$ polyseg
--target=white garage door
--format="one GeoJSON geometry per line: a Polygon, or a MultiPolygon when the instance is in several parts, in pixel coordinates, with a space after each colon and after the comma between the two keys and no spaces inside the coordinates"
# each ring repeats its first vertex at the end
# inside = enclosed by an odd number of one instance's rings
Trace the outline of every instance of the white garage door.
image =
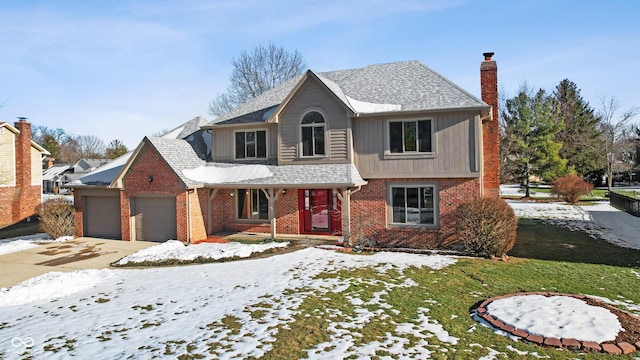
{"type": "Polygon", "coordinates": [[[83,217],[84,222],[83,229],[84,236],[91,237],[114,239],[121,239],[120,202],[119,197],[91,196],[85,197],[85,205],[83,217]]]}
{"type": "Polygon", "coordinates": [[[174,197],[134,197],[132,207],[133,207],[132,216],[134,217],[135,231],[135,239],[143,241],[164,241],[177,238],[176,223],[176,201],[174,197]]]}

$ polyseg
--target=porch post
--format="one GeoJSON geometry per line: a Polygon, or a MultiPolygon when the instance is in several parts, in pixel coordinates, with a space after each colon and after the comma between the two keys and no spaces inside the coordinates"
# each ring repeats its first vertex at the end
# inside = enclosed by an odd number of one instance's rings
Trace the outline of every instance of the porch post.
{"type": "Polygon", "coordinates": [[[276,225],[275,206],[275,202],[279,196],[281,189],[276,189],[271,188],[267,189],[261,189],[264,193],[267,198],[268,202],[268,214],[270,223],[271,237],[275,239],[276,235],[276,225]]]}
{"type": "Polygon", "coordinates": [[[343,192],[338,192],[338,197],[342,203],[342,213],[343,233],[344,243],[350,245],[351,228],[350,219],[350,198],[351,190],[347,188],[342,191],[343,192]]]}

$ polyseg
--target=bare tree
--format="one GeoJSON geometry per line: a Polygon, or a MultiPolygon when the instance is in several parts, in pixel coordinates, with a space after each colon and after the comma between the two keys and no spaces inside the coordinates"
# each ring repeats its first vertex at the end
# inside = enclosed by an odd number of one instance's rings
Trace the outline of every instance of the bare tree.
{"type": "Polygon", "coordinates": [[[225,93],[218,94],[209,104],[209,113],[217,117],[236,108],[241,104],[258,96],[263,93],[304,72],[307,65],[298,51],[290,52],[281,47],[270,42],[267,46],[259,45],[250,52],[243,51],[238,58],[232,60],[233,71],[230,77],[230,84],[225,93]]]}
{"type": "Polygon", "coordinates": [[[105,145],[103,141],[96,136],[92,135],[82,135],[75,137],[75,141],[76,151],[80,158],[101,158],[105,152],[105,145]]]}
{"type": "Polygon", "coordinates": [[[601,97],[601,104],[600,115],[601,119],[600,126],[600,130],[602,135],[604,148],[603,152],[606,162],[606,174],[608,191],[611,191],[613,178],[614,166],[616,162],[616,153],[620,151],[620,147],[624,144],[624,140],[628,137],[630,129],[629,122],[638,114],[639,109],[635,107],[623,111],[623,105],[614,97],[607,98],[601,97]]]}

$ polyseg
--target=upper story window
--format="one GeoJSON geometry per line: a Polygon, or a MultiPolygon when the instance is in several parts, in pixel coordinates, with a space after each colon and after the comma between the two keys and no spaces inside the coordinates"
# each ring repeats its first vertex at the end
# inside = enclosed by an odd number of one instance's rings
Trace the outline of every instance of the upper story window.
{"type": "Polygon", "coordinates": [[[265,130],[260,130],[256,131],[241,131],[235,132],[235,159],[248,159],[265,158],[267,157],[266,132],[265,130]]]}
{"type": "Polygon", "coordinates": [[[322,114],[316,111],[312,111],[305,114],[301,122],[302,155],[303,156],[321,156],[325,155],[325,120],[322,114]]]}
{"type": "Polygon", "coordinates": [[[410,121],[395,121],[389,122],[389,144],[391,153],[433,153],[432,136],[432,120],[412,120],[410,121]]]}

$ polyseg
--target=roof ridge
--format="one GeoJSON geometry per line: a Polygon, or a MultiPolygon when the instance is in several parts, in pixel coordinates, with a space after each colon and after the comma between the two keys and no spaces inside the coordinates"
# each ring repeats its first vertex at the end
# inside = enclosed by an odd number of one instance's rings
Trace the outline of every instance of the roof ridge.
{"type": "Polygon", "coordinates": [[[419,61],[415,60],[417,63],[430,71],[439,77],[443,80],[451,85],[465,94],[478,101],[485,104],[483,100],[478,98],[460,86],[453,82],[449,79],[438,72],[434,70],[425,64],[419,61]]]}

